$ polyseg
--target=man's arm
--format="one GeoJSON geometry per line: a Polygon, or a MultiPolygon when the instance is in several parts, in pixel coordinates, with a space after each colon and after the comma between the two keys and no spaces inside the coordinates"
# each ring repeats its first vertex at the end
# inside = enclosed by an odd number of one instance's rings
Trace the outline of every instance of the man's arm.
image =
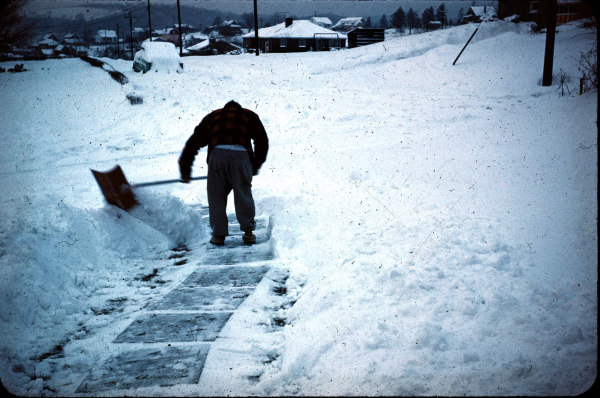
{"type": "Polygon", "coordinates": [[[254,134],[253,138],[254,144],[254,158],[252,163],[253,169],[253,174],[257,175],[260,168],[264,162],[265,162],[269,146],[268,142],[268,138],[265,129],[257,114],[256,116],[254,134]]]}
{"type": "Polygon", "coordinates": [[[181,155],[178,161],[179,163],[181,178],[184,180],[190,179],[191,175],[192,166],[195,158],[200,148],[207,146],[209,141],[209,119],[207,115],[195,129],[193,134],[186,143],[181,155]]]}

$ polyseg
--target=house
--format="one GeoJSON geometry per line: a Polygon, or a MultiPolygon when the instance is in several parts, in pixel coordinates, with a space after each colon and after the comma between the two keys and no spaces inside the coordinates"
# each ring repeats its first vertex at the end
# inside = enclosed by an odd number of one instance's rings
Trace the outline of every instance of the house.
{"type": "Polygon", "coordinates": [[[479,23],[486,19],[493,18],[497,17],[494,7],[490,6],[491,7],[483,6],[471,6],[464,16],[463,20],[466,22],[474,22],[479,23]]]}
{"type": "MultiPolygon", "coordinates": [[[[547,27],[548,9],[548,0],[498,0],[498,19],[504,19],[517,15],[519,21],[528,22],[534,22],[540,30],[547,27]]],[[[556,24],[558,25],[581,19],[590,16],[592,13],[591,3],[580,0],[557,0],[557,5],[556,24]]]]}
{"type": "Polygon", "coordinates": [[[65,35],[62,43],[66,45],[73,46],[82,46],[85,44],[83,38],[77,34],[73,34],[69,33],[70,34],[65,35]]]}
{"type": "Polygon", "coordinates": [[[381,28],[357,28],[352,30],[347,34],[348,38],[348,48],[353,48],[357,47],[371,44],[384,41],[385,37],[385,29],[381,28]]]}
{"type": "Polygon", "coordinates": [[[187,33],[183,35],[183,38],[184,46],[189,47],[204,41],[208,39],[208,36],[200,32],[190,32],[192,33],[187,33]]]}
{"type": "Polygon", "coordinates": [[[193,32],[195,29],[194,27],[189,24],[175,24],[174,23],[173,28],[181,30],[182,34],[193,32]]]}
{"type": "Polygon", "coordinates": [[[225,54],[232,51],[240,50],[240,47],[226,41],[212,37],[211,37],[203,41],[192,46],[186,48],[190,55],[210,55],[225,54]]]}
{"type": "MultiPolygon", "coordinates": [[[[168,42],[170,42],[176,45],[177,46],[179,46],[179,30],[176,28],[167,28],[165,29],[156,31],[158,37],[168,42]]],[[[154,39],[153,37],[153,41],[157,41],[154,39]]]]}
{"type": "Polygon", "coordinates": [[[315,24],[324,28],[331,29],[332,25],[332,23],[330,19],[326,17],[315,17],[317,16],[310,18],[310,22],[311,22],[315,24]]]}
{"type": "MultiPolygon", "coordinates": [[[[273,52],[277,53],[290,52],[323,51],[328,51],[332,48],[342,48],[346,46],[347,35],[342,34],[319,26],[314,24],[308,20],[300,20],[294,21],[293,18],[286,18],[285,22],[274,26],[263,28],[258,30],[259,42],[259,49],[266,53],[273,52]]],[[[251,32],[243,36],[243,47],[247,49],[252,49],[256,48],[255,37],[255,32],[251,32]]]]}
{"type": "Polygon", "coordinates": [[[338,21],[336,25],[331,28],[333,31],[344,32],[348,32],[353,29],[358,28],[364,28],[366,21],[363,17],[349,17],[347,18],[343,18],[338,21]]]}
{"type": "Polygon", "coordinates": [[[233,20],[227,20],[217,25],[209,26],[209,30],[217,32],[219,36],[233,36],[242,34],[242,27],[237,21],[233,20]]]}
{"type": "Polygon", "coordinates": [[[117,33],[113,30],[98,30],[94,38],[95,43],[98,44],[117,44],[117,33]]]}
{"type": "Polygon", "coordinates": [[[38,47],[41,49],[53,49],[60,44],[58,39],[54,34],[51,33],[45,34],[40,42],[38,42],[38,47]]]}
{"type": "Polygon", "coordinates": [[[442,25],[440,21],[429,21],[427,24],[427,31],[433,31],[439,29],[441,29],[442,25]]]}
{"type": "Polygon", "coordinates": [[[74,47],[62,44],[59,44],[54,50],[54,54],[52,54],[56,57],[73,57],[77,55],[77,51],[74,47]]]}

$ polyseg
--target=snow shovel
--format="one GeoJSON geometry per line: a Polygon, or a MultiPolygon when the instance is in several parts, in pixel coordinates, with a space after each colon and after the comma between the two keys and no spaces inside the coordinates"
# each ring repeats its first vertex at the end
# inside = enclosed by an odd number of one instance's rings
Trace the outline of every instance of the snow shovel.
{"type": "MultiPolygon", "coordinates": [[[[120,166],[116,165],[113,169],[106,172],[101,172],[91,169],[94,176],[107,202],[120,208],[127,211],[138,204],[132,189],[133,188],[172,183],[183,182],[183,180],[179,179],[167,180],[143,183],[133,185],[128,182],[120,166]]],[[[200,180],[207,179],[207,176],[190,178],[190,180],[200,180]]]]}

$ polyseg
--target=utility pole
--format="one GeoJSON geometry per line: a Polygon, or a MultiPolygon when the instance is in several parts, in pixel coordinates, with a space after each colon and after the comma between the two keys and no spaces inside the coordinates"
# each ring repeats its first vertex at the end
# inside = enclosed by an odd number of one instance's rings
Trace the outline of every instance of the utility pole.
{"type": "Polygon", "coordinates": [[[179,30],[178,28],[179,33],[180,51],[180,56],[183,56],[182,45],[183,44],[182,39],[181,25],[180,8],[180,4],[179,0],[177,0],[178,21],[179,25],[179,30]]]}
{"type": "Polygon", "coordinates": [[[556,20],[557,0],[547,0],[548,8],[548,14],[546,38],[545,53],[542,86],[552,86],[552,77],[553,61],[555,41],[556,20]]]}
{"type": "Polygon", "coordinates": [[[149,31],[150,41],[152,41],[152,34],[151,21],[150,4],[150,0],[148,0],[148,13],[149,27],[149,31]]]}
{"type": "Polygon", "coordinates": [[[117,22],[117,59],[121,58],[120,57],[120,40],[119,29],[119,25],[117,22]]]}
{"type": "Polygon", "coordinates": [[[258,23],[257,4],[257,0],[254,0],[254,16],[255,32],[256,56],[259,56],[259,42],[258,27],[258,23]]]}
{"type": "Polygon", "coordinates": [[[124,17],[124,18],[129,19],[130,29],[130,39],[131,53],[132,61],[134,58],[134,54],[133,37],[132,22],[131,11],[128,12],[128,17],[124,17]]]}

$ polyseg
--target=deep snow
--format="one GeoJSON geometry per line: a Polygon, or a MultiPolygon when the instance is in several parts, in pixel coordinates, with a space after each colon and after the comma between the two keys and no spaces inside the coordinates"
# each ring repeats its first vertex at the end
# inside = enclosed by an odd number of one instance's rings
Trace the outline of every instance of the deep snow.
{"type": "MultiPolygon", "coordinates": [[[[597,92],[578,95],[577,60],[595,36],[574,24],[560,27],[556,40],[554,75],[562,69],[572,75],[571,95],[561,97],[557,85],[541,87],[545,34],[530,34],[526,25],[497,22],[484,23],[455,66],[451,65],[476,26],[470,25],[417,35],[391,36],[382,44],[328,53],[184,57],[184,74],[134,73],[128,61],[104,60],[127,76],[130,83],[120,86],[103,70],[76,59],[25,62],[26,73],[0,75],[1,134],[0,263],[0,378],[9,391],[19,395],[72,395],[88,370],[105,355],[110,341],[146,306],[191,273],[195,263],[173,266],[169,250],[185,243],[198,259],[204,257],[209,231],[202,229],[193,205],[206,202],[205,182],[138,189],[142,206],[130,214],[105,205],[89,169],[106,170],[119,163],[132,183],[178,177],[177,157],[194,127],[205,114],[233,98],[260,115],[270,137],[269,158],[252,184],[258,214],[270,216],[277,258],[272,266],[289,271],[286,300],[296,304],[276,312],[287,324],[276,333],[269,328],[274,300],[259,288],[235,314],[210,352],[199,385],[118,391],[114,395],[505,395],[568,395],[586,392],[597,375],[597,92]],[[266,355],[272,359],[263,363],[256,383],[248,383],[249,362],[266,355]],[[165,283],[151,286],[139,279],[155,270],[165,283]],[[143,105],[131,105],[125,97],[132,92],[145,98],[143,105]]],[[[193,176],[206,174],[204,149],[196,159],[193,176]]]]}

